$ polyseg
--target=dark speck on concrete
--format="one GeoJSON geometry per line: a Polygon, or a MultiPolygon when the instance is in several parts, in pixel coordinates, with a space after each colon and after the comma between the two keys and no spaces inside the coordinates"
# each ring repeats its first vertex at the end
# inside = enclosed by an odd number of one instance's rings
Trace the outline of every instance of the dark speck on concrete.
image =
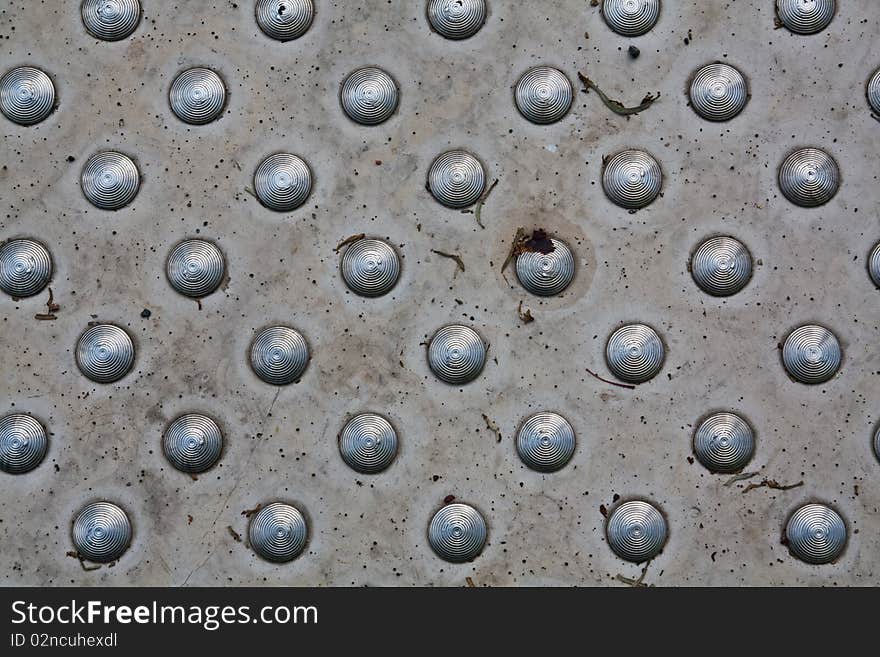
{"type": "Polygon", "coordinates": [[[142,310],[141,315],[142,318],[148,318],[152,315],[150,310],[146,308],[142,310]]]}

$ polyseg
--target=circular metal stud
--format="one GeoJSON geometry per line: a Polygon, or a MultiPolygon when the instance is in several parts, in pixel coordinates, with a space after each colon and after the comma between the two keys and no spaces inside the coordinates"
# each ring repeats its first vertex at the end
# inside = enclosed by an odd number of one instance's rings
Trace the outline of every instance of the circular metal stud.
{"type": "Polygon", "coordinates": [[[441,508],[433,517],[428,527],[428,541],[433,551],[443,560],[454,563],[463,563],[473,560],[481,553],[487,538],[487,528],[485,520],[478,510],[468,504],[452,503],[441,508]]]}
{"type": "Polygon", "coordinates": [[[0,80],[0,111],[11,121],[24,126],[32,125],[43,121],[54,109],[56,96],[55,87],[50,77],[40,69],[28,66],[23,66],[12,69],[4,74],[0,80]]]}
{"type": "Polygon", "coordinates": [[[465,384],[474,380],[481,372],[485,363],[487,347],[480,335],[472,328],[462,325],[448,325],[438,330],[431,339],[428,348],[427,355],[430,368],[439,379],[450,384],[465,384]]]}
{"type": "Polygon", "coordinates": [[[696,284],[707,294],[720,297],[733,295],[742,290],[751,279],[753,266],[751,256],[746,246],[737,239],[727,236],[717,236],[704,241],[693,254],[690,267],[692,276],[696,284]]]}
{"type": "Polygon", "coordinates": [[[622,559],[636,563],[641,563],[657,556],[664,547],[668,534],[667,523],[662,513],[652,504],[642,501],[629,501],[620,505],[611,513],[606,526],[606,535],[609,545],[616,555],[622,559]]]}
{"type": "Polygon", "coordinates": [[[139,171],[133,160],[124,154],[114,151],[106,151],[94,154],[87,161],[81,173],[81,189],[86,199],[94,206],[106,210],[117,210],[131,203],[138,193],[140,181],[139,171]]]}
{"type": "Polygon", "coordinates": [[[570,108],[573,98],[573,91],[571,83],[567,76],[559,70],[548,66],[537,66],[526,71],[518,80],[515,87],[515,102],[518,110],[523,117],[534,124],[550,124],[558,121],[566,115],[570,108]]]}
{"type": "Polygon", "coordinates": [[[87,31],[95,38],[106,41],[116,41],[124,39],[132,34],[138,26],[141,16],[141,9],[139,0],[83,0],[81,7],[82,20],[87,31]]]}
{"type": "Polygon", "coordinates": [[[822,31],[832,22],[836,9],[836,0],[777,0],[776,5],[777,16],[782,25],[792,32],[799,34],[813,34],[822,31]]]}
{"type": "Polygon", "coordinates": [[[257,0],[255,7],[255,13],[257,24],[264,34],[273,39],[280,41],[289,41],[300,37],[307,32],[313,21],[315,12],[313,0],[257,0]]]}
{"type": "Polygon", "coordinates": [[[189,239],[181,242],[173,248],[168,257],[166,267],[166,275],[169,282],[176,291],[188,297],[197,298],[205,297],[217,289],[225,277],[225,265],[223,255],[219,248],[211,242],[201,239],[189,239]]]}
{"type": "Polygon", "coordinates": [[[786,339],[783,346],[782,355],[784,366],[790,376],[800,382],[807,384],[817,384],[825,382],[832,378],[840,367],[842,356],[840,344],[832,332],[822,326],[816,325],[804,325],[794,330],[786,339]]]}
{"type": "Polygon", "coordinates": [[[880,115],[880,68],[878,68],[867,82],[866,89],[866,95],[870,106],[874,113],[880,115]]]}
{"type": "Polygon", "coordinates": [[[618,329],[609,337],[606,347],[606,360],[610,371],[620,380],[637,384],[650,380],[660,372],[665,358],[665,350],[661,339],[654,329],[644,324],[629,324],[618,329]]]}
{"type": "Polygon", "coordinates": [[[209,417],[198,413],[188,413],[177,418],[171,422],[164,433],[162,446],[164,454],[173,467],[182,472],[189,473],[202,473],[213,467],[221,456],[223,442],[221,430],[215,421],[209,417]]]}
{"type": "Polygon", "coordinates": [[[848,532],[844,520],[834,509],[822,504],[810,503],[800,507],[790,516],[785,531],[785,538],[791,554],[805,563],[816,565],[826,564],[834,561],[841,555],[846,545],[848,532]]]}
{"type": "Polygon", "coordinates": [[[873,450],[876,458],[880,461],[880,427],[874,432],[873,441],[873,450]]]}
{"type": "Polygon", "coordinates": [[[298,156],[287,153],[277,153],[266,158],[258,167],[254,176],[254,184],[255,192],[260,202],[269,209],[281,212],[285,212],[294,210],[301,206],[308,198],[312,189],[312,173],[307,163],[298,156]]]}
{"type": "Polygon", "coordinates": [[[661,5],[660,0],[604,0],[602,8],[602,14],[607,25],[615,32],[623,36],[633,37],[643,35],[652,29],[658,21],[661,5]]]}
{"type": "Polygon", "coordinates": [[[815,207],[823,205],[832,199],[839,188],[840,180],[839,168],[834,158],[824,151],[816,148],[803,148],[790,153],[779,168],[778,181],[780,189],[788,200],[801,207],[815,207]]]}
{"type": "Polygon", "coordinates": [[[452,150],[439,155],[432,163],[429,169],[427,179],[427,186],[430,192],[437,201],[450,208],[463,208],[472,205],[478,201],[485,189],[485,173],[481,163],[474,155],[462,150],[452,150]]]}
{"type": "Polygon", "coordinates": [[[654,201],[660,192],[662,184],[662,172],[658,161],[645,151],[633,149],[627,149],[616,154],[607,160],[604,166],[602,181],[606,196],[616,205],[633,210],[645,207],[654,201]]]}
{"type": "Polygon", "coordinates": [[[868,269],[870,277],[876,287],[880,287],[880,241],[873,248],[869,256],[868,263],[868,269]]]}
{"type": "Polygon", "coordinates": [[[693,440],[693,450],[699,461],[709,470],[716,473],[734,473],[743,469],[754,455],[755,441],[753,430],[743,418],[731,412],[719,412],[711,415],[702,421],[695,432],[693,440]]]}
{"type": "Polygon", "coordinates": [[[362,413],[355,416],[348,421],[339,436],[339,449],[344,462],[355,471],[366,474],[374,474],[385,470],[393,461],[397,453],[398,439],[395,429],[387,419],[377,413],[362,413]]]}
{"type": "Polygon", "coordinates": [[[34,418],[28,415],[20,413],[12,413],[0,418],[0,470],[9,474],[24,474],[34,469],[41,463],[45,456],[48,448],[48,440],[46,431],[42,424],[34,418]]]}
{"type": "Polygon", "coordinates": [[[727,64],[719,63],[714,63],[702,67],[695,73],[691,82],[689,94],[692,108],[699,116],[712,121],[727,121],[738,115],[748,103],[749,93],[745,78],[739,70],[727,64]]]}
{"type": "Polygon", "coordinates": [[[123,509],[113,503],[102,501],[89,504],[81,510],[74,520],[72,528],[72,537],[75,548],[79,556],[92,562],[105,563],[118,560],[128,548],[132,537],[132,528],[129,518],[123,509]]]}
{"type": "Polygon", "coordinates": [[[485,0],[428,0],[427,9],[428,20],[433,30],[447,39],[459,40],[468,38],[476,34],[482,27],[486,20],[487,12],[485,0]]]}
{"type": "Polygon", "coordinates": [[[98,324],[89,328],[81,334],[76,346],[76,362],[82,374],[96,383],[110,383],[120,380],[130,371],[134,363],[135,354],[133,342],[127,332],[120,327],[110,324],[98,324]]]}
{"type": "Polygon", "coordinates": [[[282,326],[274,326],[262,330],[253,340],[250,350],[250,361],[254,373],[265,382],[276,386],[287,385],[298,381],[306,369],[310,358],[308,346],[303,336],[293,328],[282,326]]]}
{"type": "Polygon", "coordinates": [[[256,553],[265,560],[277,563],[289,562],[294,559],[304,550],[308,537],[308,529],[306,521],[301,512],[294,506],[279,502],[274,502],[259,510],[252,518],[248,530],[249,542],[256,553]]]}
{"type": "Polygon", "coordinates": [[[562,468],[569,462],[575,451],[575,433],[569,422],[559,414],[551,412],[539,412],[526,419],[519,430],[516,439],[516,448],[520,459],[527,467],[540,472],[554,472],[562,468]]]}
{"type": "Polygon", "coordinates": [[[554,249],[546,254],[538,251],[526,251],[517,255],[516,266],[517,278],[524,289],[533,294],[540,296],[553,296],[561,293],[570,285],[574,278],[575,272],[575,263],[573,254],[567,244],[561,240],[554,238],[548,238],[554,249]]]}
{"type": "Polygon", "coordinates": [[[30,239],[14,239],[0,245],[0,290],[15,298],[23,298],[35,295],[44,289],[51,279],[53,268],[51,257],[46,247],[40,243],[30,239]]]}
{"type": "Polygon", "coordinates": [[[341,88],[340,99],[343,110],[351,120],[362,125],[378,125],[389,119],[396,110],[399,102],[399,91],[396,83],[390,74],[377,67],[366,67],[354,71],[345,80],[341,88]]]}
{"type": "Polygon", "coordinates": [[[400,259],[394,248],[386,242],[378,239],[362,238],[349,245],[341,259],[341,270],[343,279],[350,290],[356,294],[367,297],[377,297],[386,294],[395,286],[400,274],[400,259]]]}
{"type": "Polygon", "coordinates": [[[172,111],[180,120],[192,125],[200,125],[209,123],[221,116],[226,100],[226,90],[222,78],[215,72],[205,67],[195,67],[184,71],[176,77],[171,86],[169,93],[169,100],[172,111]]]}

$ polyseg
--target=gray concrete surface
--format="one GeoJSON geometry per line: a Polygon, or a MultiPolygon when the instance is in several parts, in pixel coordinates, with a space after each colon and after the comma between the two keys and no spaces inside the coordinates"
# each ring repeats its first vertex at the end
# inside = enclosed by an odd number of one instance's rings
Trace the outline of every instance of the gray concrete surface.
{"type": "Polygon", "coordinates": [[[421,1],[317,2],[316,22],[303,38],[283,45],[267,39],[254,24],[252,2],[143,2],[144,20],[131,39],[101,43],[85,35],[75,2],[0,2],[0,58],[3,70],[26,62],[46,69],[57,83],[60,107],[46,122],[29,129],[0,120],[0,238],[34,235],[49,245],[57,268],[51,287],[61,308],[57,322],[36,322],[47,295],[19,302],[0,298],[0,411],[31,411],[51,428],[50,453],[30,475],[1,477],[0,582],[10,585],[464,585],[468,576],[477,585],[623,585],[615,576],[637,577],[642,569],[618,560],[606,545],[600,506],[630,496],[652,498],[667,513],[671,539],[644,577],[655,585],[876,585],[880,566],[880,468],[869,447],[878,412],[878,293],[866,274],[866,254],[880,235],[877,156],[880,128],[867,109],[863,84],[880,62],[876,47],[880,10],[874,0],[847,0],[826,32],[808,38],[774,29],[773,0],[667,1],[657,27],[634,41],[614,35],[587,1],[524,3],[493,0],[485,29],[465,43],[449,42],[429,32],[421,1]],[[587,73],[611,95],[631,104],[658,90],[662,100],[630,121],[607,112],[596,96],[578,92],[571,113],[555,126],[531,126],[516,113],[510,87],[525,69],[540,62],[587,73]],[[716,409],[737,409],[755,426],[758,444],[750,469],[799,489],[748,491],[688,460],[696,420],[716,409]],[[579,261],[576,282],[561,298],[538,300],[501,276],[500,267],[517,226],[545,228],[571,242],[579,261]],[[633,392],[606,385],[586,374],[586,367],[607,375],[602,348],[613,327],[634,319],[659,327],[669,350],[663,374],[633,392]],[[423,188],[431,158],[453,145],[477,152],[499,183],[483,209],[484,231],[469,214],[441,208],[423,188]],[[128,510],[136,530],[131,548],[115,566],[86,572],[69,556],[71,518],[86,501],[115,500],[128,510]],[[228,531],[246,534],[245,510],[276,499],[295,501],[308,515],[312,535],[304,555],[286,566],[263,563],[228,531]],[[361,232],[389,238],[404,256],[402,280],[388,297],[366,301],[346,292],[333,248],[344,237],[361,232]],[[851,541],[837,564],[810,567],[793,559],[779,540],[785,519],[798,504],[815,499],[833,504],[847,519],[851,541]],[[719,231],[740,237],[760,263],[749,287],[726,301],[698,291],[687,271],[688,254],[703,238],[719,231]],[[422,343],[439,325],[460,320],[473,325],[491,342],[490,361],[481,379],[463,388],[445,386],[429,375],[422,343]],[[777,192],[775,169],[789,149],[803,144],[824,147],[839,159],[844,184],[835,199],[822,209],[798,210],[777,192]],[[629,145],[654,152],[665,172],[663,196],[648,209],[631,215],[607,202],[600,185],[601,157],[629,145]],[[160,452],[162,428],[178,413],[204,411],[221,422],[227,445],[219,466],[195,480],[170,468],[160,452]],[[309,339],[314,357],[301,383],[278,390],[256,380],[245,359],[254,330],[274,322],[292,323],[309,339]],[[228,257],[229,285],[198,305],[170,290],[164,276],[164,258],[177,240],[198,234],[216,240],[228,257]],[[818,320],[839,334],[846,354],[840,375],[825,385],[806,387],[787,379],[776,346],[793,326],[818,320]],[[381,476],[357,475],[340,461],[335,438],[349,412],[376,410],[394,419],[402,442],[398,460],[381,476]],[[431,553],[424,535],[429,518],[447,494],[478,506],[489,521],[489,545],[473,564],[447,565],[431,553]],[[72,350],[78,335],[92,318],[123,324],[137,340],[136,369],[117,385],[91,385],[76,369],[72,350]],[[543,408],[561,411],[577,430],[578,449],[567,469],[546,477],[521,466],[511,440],[523,417],[543,408]],[[687,105],[686,82],[696,66],[715,60],[732,62],[748,75],[753,98],[742,115],[725,125],[700,121],[687,105]],[[306,207],[285,215],[265,211],[247,191],[258,162],[277,149],[300,153],[313,167],[316,187],[306,207]],[[110,146],[135,156],[143,176],[140,194],[132,205],[116,213],[96,210],[82,198],[77,179],[87,156],[110,146]],[[366,128],[349,123],[338,106],[338,84],[349,71],[366,64],[381,65],[394,74],[403,92],[398,113],[382,127],[366,128]],[[229,90],[228,111],[217,123],[186,127],[167,108],[167,91],[174,74],[192,64],[221,71],[229,90]],[[467,269],[461,275],[431,248],[461,254],[467,269]],[[525,326],[516,317],[520,300],[537,320],[525,326]],[[483,412],[501,427],[501,442],[484,426],[483,412]],[[625,54],[630,42],[642,49],[637,61],[625,54]]]}

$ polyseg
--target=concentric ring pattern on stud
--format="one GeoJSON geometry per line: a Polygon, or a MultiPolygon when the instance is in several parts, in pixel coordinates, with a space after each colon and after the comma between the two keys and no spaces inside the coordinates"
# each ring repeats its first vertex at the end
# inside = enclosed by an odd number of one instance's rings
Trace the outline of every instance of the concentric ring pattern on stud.
{"type": "Polygon", "coordinates": [[[344,462],[359,473],[372,474],[385,470],[392,462],[396,456],[398,441],[395,429],[387,419],[377,413],[361,413],[350,419],[345,426],[339,436],[339,449],[344,462]]]}
{"type": "Polygon", "coordinates": [[[695,73],[692,79],[689,92],[691,105],[697,114],[708,120],[715,121],[726,121],[735,117],[743,110],[748,101],[749,92],[745,78],[739,70],[727,64],[719,63],[714,63],[702,67],[695,73]]]}
{"type": "Polygon", "coordinates": [[[95,154],[88,159],[81,173],[81,188],[86,199],[97,208],[108,210],[117,210],[132,202],[139,190],[140,178],[139,172],[133,160],[124,154],[114,151],[103,151],[95,154]]]}
{"type": "Polygon", "coordinates": [[[548,124],[556,122],[563,118],[569,110],[573,99],[573,91],[571,83],[567,76],[559,70],[548,66],[537,66],[526,71],[518,80],[515,87],[515,102],[518,110],[523,117],[534,124],[548,124]]]}
{"type": "Polygon", "coordinates": [[[666,520],[660,511],[650,503],[642,501],[630,501],[622,504],[613,511],[608,519],[606,527],[606,536],[610,547],[619,558],[632,562],[640,563],[654,558],[664,548],[668,532],[666,520]]]}
{"type": "Polygon", "coordinates": [[[516,448],[520,459],[528,467],[539,472],[554,472],[565,466],[574,454],[575,448],[575,433],[569,422],[559,414],[551,412],[539,412],[526,419],[521,426],[516,437],[516,448]]]}
{"type": "Polygon", "coordinates": [[[873,442],[873,450],[876,458],[880,461],[880,426],[874,433],[873,442]]]}
{"type": "Polygon", "coordinates": [[[428,19],[432,29],[445,38],[458,40],[469,38],[478,32],[486,21],[487,11],[485,0],[428,0],[427,11],[428,19]]]}
{"type": "Polygon", "coordinates": [[[645,151],[633,149],[627,149],[614,155],[606,161],[602,176],[603,188],[608,198],[617,205],[629,209],[640,209],[652,203],[661,191],[662,181],[662,172],[658,161],[645,151]]]}
{"type": "Polygon", "coordinates": [[[308,346],[303,336],[293,328],[282,326],[274,326],[262,330],[253,340],[250,351],[250,361],[254,373],[265,382],[274,385],[287,385],[298,381],[307,367],[310,356],[308,346]]]}
{"type": "Polygon", "coordinates": [[[816,384],[825,382],[832,378],[838,370],[842,359],[841,347],[836,337],[827,329],[818,325],[805,325],[796,329],[787,337],[783,346],[782,358],[785,368],[791,377],[805,384],[816,384]]]}
{"type": "Polygon", "coordinates": [[[81,510],[74,520],[72,531],[72,537],[75,548],[80,557],[94,562],[103,563],[118,560],[129,546],[132,536],[132,528],[129,518],[123,509],[113,503],[101,501],[89,504],[81,510]]]}
{"type": "Polygon", "coordinates": [[[89,328],[81,334],[76,347],[76,362],[82,374],[96,383],[112,383],[124,377],[133,366],[135,356],[134,345],[128,333],[118,326],[107,324],[99,324],[89,328]]]}
{"type": "Polygon", "coordinates": [[[793,556],[809,564],[819,565],[832,562],[840,556],[846,545],[848,532],[844,520],[834,509],[822,504],[810,503],[798,508],[789,519],[784,532],[789,549],[793,556]]]}
{"type": "Polygon", "coordinates": [[[40,243],[30,239],[14,239],[0,245],[0,290],[15,298],[23,298],[35,295],[44,289],[51,279],[53,268],[51,257],[47,249],[40,243]]]}
{"type": "Polygon", "coordinates": [[[95,38],[106,41],[117,41],[125,38],[132,34],[138,26],[141,15],[141,9],[139,0],[83,0],[81,7],[82,20],[87,31],[95,38]]]}
{"type": "Polygon", "coordinates": [[[718,473],[732,473],[737,472],[747,465],[754,453],[755,441],[753,430],[743,418],[733,412],[719,412],[711,415],[702,421],[695,432],[693,440],[693,447],[696,457],[708,470],[718,473]]]}
{"type": "Polygon", "coordinates": [[[46,431],[40,422],[28,415],[20,413],[12,413],[0,418],[0,470],[9,474],[21,474],[29,472],[38,466],[44,458],[48,448],[48,440],[46,431]]]}
{"type": "Polygon", "coordinates": [[[201,239],[189,239],[181,242],[174,247],[168,257],[166,265],[166,276],[172,287],[181,294],[195,298],[207,296],[216,290],[225,277],[225,265],[223,255],[219,248],[211,242],[201,239]]]}
{"type": "Polygon", "coordinates": [[[464,384],[474,380],[480,373],[484,367],[487,350],[486,345],[478,333],[470,327],[462,325],[449,325],[438,330],[431,339],[428,348],[428,363],[435,376],[449,384],[464,384]]]}
{"type": "Polygon", "coordinates": [[[434,198],[443,205],[452,208],[462,208],[472,205],[478,201],[485,189],[485,173],[481,163],[474,155],[462,150],[452,150],[439,155],[432,163],[428,171],[427,186],[434,198]]]}
{"type": "Polygon", "coordinates": [[[541,296],[553,296],[561,293],[570,285],[574,278],[575,272],[575,264],[574,257],[569,247],[564,241],[554,238],[549,238],[554,249],[548,253],[543,253],[536,251],[525,251],[517,256],[516,265],[517,278],[524,289],[533,294],[541,296]]]}
{"type": "Polygon", "coordinates": [[[309,29],[314,18],[315,8],[312,0],[257,0],[255,7],[255,15],[258,26],[268,37],[280,41],[287,41],[299,38],[309,29]]]}
{"type": "Polygon", "coordinates": [[[866,86],[866,93],[869,104],[872,109],[876,114],[880,115],[880,67],[873,73],[866,86]]]}
{"type": "Polygon", "coordinates": [[[615,32],[621,35],[630,37],[643,35],[652,29],[658,21],[661,5],[660,0],[604,0],[602,8],[602,14],[608,26],[615,32]]]}
{"type": "Polygon", "coordinates": [[[870,277],[874,284],[878,287],[880,287],[880,241],[873,248],[869,256],[868,263],[868,269],[870,277]]]}
{"type": "Polygon", "coordinates": [[[823,205],[833,198],[838,189],[840,181],[839,168],[834,158],[824,151],[817,148],[803,148],[790,153],[781,165],[778,176],[779,187],[788,200],[801,207],[815,207],[823,205]]]}
{"type": "Polygon", "coordinates": [[[198,125],[210,123],[219,117],[223,110],[226,99],[226,90],[222,79],[215,71],[202,67],[194,67],[179,74],[172,83],[169,93],[169,100],[172,111],[181,120],[189,124],[198,125]]]}
{"type": "Polygon", "coordinates": [[[606,359],[609,369],[618,379],[631,383],[642,383],[656,376],[661,370],[665,356],[665,350],[661,339],[654,329],[644,324],[629,324],[618,329],[609,337],[606,347],[606,359]]]}
{"type": "Polygon", "coordinates": [[[364,238],[356,241],[348,246],[341,260],[341,271],[343,279],[350,290],[356,294],[367,297],[377,297],[386,294],[395,286],[400,274],[400,259],[395,249],[384,240],[364,238]]]}
{"type": "Polygon", "coordinates": [[[836,0],[777,0],[776,9],[779,20],[786,28],[792,32],[800,34],[812,34],[822,31],[832,22],[836,9],[836,0]]]}
{"type": "Polygon", "coordinates": [[[164,433],[162,446],[164,454],[173,467],[185,473],[199,473],[207,471],[216,464],[221,455],[223,443],[221,430],[213,418],[197,413],[188,413],[173,420],[164,433]]]}
{"type": "Polygon", "coordinates": [[[308,198],[312,189],[312,173],[307,163],[301,158],[296,155],[287,153],[277,153],[266,158],[258,167],[254,176],[254,186],[256,195],[262,204],[269,209],[281,212],[291,211],[301,206],[308,198]]]}
{"type": "Polygon", "coordinates": [[[362,125],[378,125],[388,120],[397,108],[399,100],[399,91],[396,83],[390,74],[377,67],[364,67],[353,72],[345,79],[340,92],[340,99],[343,110],[350,119],[362,125]]]}
{"type": "Polygon", "coordinates": [[[18,124],[26,126],[41,122],[54,110],[56,96],[54,84],[48,75],[41,70],[33,67],[25,66],[12,69],[5,73],[0,80],[0,111],[10,120],[18,124]]]}
{"type": "Polygon", "coordinates": [[[485,520],[478,510],[468,504],[452,503],[441,508],[433,517],[428,527],[428,540],[432,549],[440,558],[453,563],[461,563],[473,560],[481,553],[487,539],[487,528],[485,520]]]}
{"type": "Polygon", "coordinates": [[[306,521],[301,512],[294,506],[279,502],[273,502],[257,512],[251,520],[248,532],[250,544],[257,554],[268,561],[279,563],[289,562],[297,557],[303,550],[308,538],[308,529],[306,521]]]}
{"type": "Polygon", "coordinates": [[[715,296],[730,296],[742,290],[751,279],[753,268],[752,258],[746,246],[735,238],[727,236],[717,236],[704,241],[695,251],[691,260],[691,274],[697,285],[706,293],[715,296]]]}

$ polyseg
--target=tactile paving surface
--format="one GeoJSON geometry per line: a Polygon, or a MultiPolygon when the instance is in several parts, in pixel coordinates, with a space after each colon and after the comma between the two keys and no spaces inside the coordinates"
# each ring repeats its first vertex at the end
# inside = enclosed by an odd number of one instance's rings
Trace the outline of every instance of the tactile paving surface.
{"type": "MultiPolygon", "coordinates": [[[[654,25],[639,37],[617,34],[590,1],[566,0],[551,6],[488,0],[485,24],[468,39],[447,39],[430,27],[426,1],[314,2],[314,17],[279,41],[260,29],[254,1],[144,2],[132,34],[111,42],[87,32],[79,2],[0,1],[0,75],[22,66],[45,72],[55,93],[48,104],[19,84],[4,101],[13,119],[34,102],[40,121],[0,119],[0,240],[33,239],[51,254],[51,281],[28,299],[0,294],[0,416],[29,415],[46,431],[46,454],[29,472],[1,472],[0,579],[4,584],[191,585],[711,585],[875,585],[880,574],[880,467],[874,445],[878,422],[880,293],[869,272],[869,255],[880,239],[879,126],[870,104],[880,9],[873,0],[839,2],[827,27],[811,35],[778,27],[774,0],[663,1],[654,25]],[[740,473],[715,474],[695,457],[694,440],[699,423],[717,413],[735,413],[753,430],[754,452],[740,473]],[[716,297],[700,288],[690,267],[700,244],[727,235],[747,246],[752,276],[736,294],[716,297]],[[642,384],[618,379],[606,364],[606,343],[615,330],[630,323],[650,326],[663,342],[662,370],[642,384]],[[487,346],[484,365],[469,383],[448,384],[431,372],[427,346],[439,328],[469,326],[487,346]],[[782,343],[800,326],[822,326],[838,339],[840,362],[826,382],[803,385],[783,366],[782,343]],[[192,413],[212,420],[223,443],[219,460],[205,472],[182,472],[168,459],[162,442],[172,421],[192,413]],[[715,61],[741,72],[750,98],[739,113],[724,122],[704,120],[688,102],[695,73],[715,61]],[[367,475],[344,462],[339,435],[351,417],[375,413],[394,427],[397,450],[385,469],[367,475]],[[450,150],[475,154],[485,171],[484,189],[473,206],[446,208],[425,187],[432,161],[450,150]],[[516,437],[527,417],[558,413],[577,439],[565,465],[550,473],[531,468],[518,455],[516,437]],[[396,283],[383,296],[362,296],[345,285],[342,260],[361,236],[387,243],[400,259],[396,283]],[[119,327],[130,338],[133,363],[115,383],[93,383],[77,366],[77,341],[91,326],[119,327]],[[138,173],[137,193],[116,211],[90,204],[80,181],[88,159],[103,152],[125,153],[138,173]],[[536,66],[559,70],[572,85],[572,102],[554,123],[531,123],[516,106],[514,84],[536,66]],[[779,166],[799,149],[819,149],[835,161],[834,192],[798,206],[779,190],[779,166]],[[642,209],[617,206],[603,190],[603,168],[611,156],[631,149],[651,154],[659,168],[649,180],[618,181],[660,192],[642,209]],[[258,201],[254,174],[269,156],[292,153],[308,164],[309,192],[279,212],[258,201]],[[531,294],[518,280],[517,257],[551,247],[548,235],[567,244],[574,260],[572,283],[548,297],[531,294]],[[207,297],[177,293],[168,274],[169,254],[187,240],[203,240],[223,255],[207,297]],[[663,540],[651,539],[658,523],[632,515],[616,554],[607,541],[620,532],[609,520],[630,502],[649,502],[663,522],[663,540]],[[294,327],[303,341],[282,341],[256,355],[267,382],[251,367],[252,344],[269,327],[294,327]],[[341,83],[364,68],[388,72],[389,86],[363,85],[348,98],[341,83]],[[442,510],[474,509],[482,523],[428,527],[442,510]],[[91,508],[106,508],[108,521],[90,534],[73,520],[91,508]],[[217,74],[172,95],[172,81],[193,68],[217,74]],[[800,508],[819,509],[827,521],[788,524],[800,508]],[[661,98],[628,119],[610,110],[634,106],[658,91],[661,98]],[[366,107],[366,126],[345,115],[345,99],[366,107]],[[580,72],[604,92],[582,92],[580,72]],[[116,559],[94,570],[88,559],[116,559]]],[[[827,183],[822,170],[806,166],[798,190],[827,183]]],[[[281,170],[281,188],[300,179],[281,170]]]]}

